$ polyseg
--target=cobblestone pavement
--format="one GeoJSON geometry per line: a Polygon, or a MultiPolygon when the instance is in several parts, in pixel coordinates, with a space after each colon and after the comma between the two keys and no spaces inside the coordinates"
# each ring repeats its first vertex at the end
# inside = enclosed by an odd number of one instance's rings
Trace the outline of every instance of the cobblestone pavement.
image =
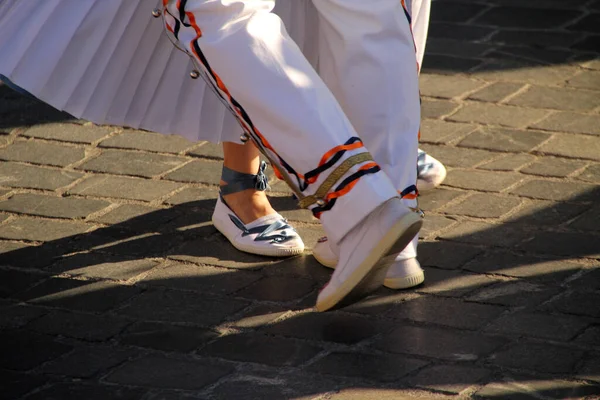
{"type": "MultiPolygon", "coordinates": [[[[421,83],[424,115],[421,146],[448,166],[449,174],[444,186],[420,198],[427,215],[419,259],[426,268],[426,284],[400,293],[383,289],[374,297],[346,309],[320,315],[311,310],[319,287],[327,280],[330,272],[316,263],[308,250],[305,256],[285,260],[256,257],[234,251],[209,223],[221,167],[219,146],[149,133],[79,122],[0,86],[0,322],[1,398],[52,399],[375,399],[450,398],[525,399],[600,398],[600,0],[528,0],[434,1],[430,41],[421,83]]],[[[316,220],[304,211],[298,211],[283,184],[273,181],[273,202],[299,229],[309,247],[322,232],[316,220]]]]}

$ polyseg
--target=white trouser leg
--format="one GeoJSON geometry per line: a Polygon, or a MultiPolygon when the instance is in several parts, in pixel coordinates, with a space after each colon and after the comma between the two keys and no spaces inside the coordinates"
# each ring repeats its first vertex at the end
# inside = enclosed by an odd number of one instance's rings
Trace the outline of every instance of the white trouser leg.
{"type": "MultiPolygon", "coordinates": [[[[274,2],[262,0],[167,0],[166,5],[165,22],[180,44],[193,57],[204,76],[237,116],[246,133],[262,147],[280,170],[286,170],[292,178],[290,183],[302,197],[314,195],[318,187],[348,159],[359,154],[368,155],[366,149],[357,142],[350,144],[356,132],[332,94],[287,34],[279,17],[271,12],[274,2]]],[[[336,204],[329,210],[322,212],[321,219],[328,235],[337,241],[380,204],[397,195],[394,186],[384,172],[377,172],[377,165],[366,160],[358,163],[340,177],[336,177],[329,193],[344,194],[337,198],[329,197],[327,205],[336,204]]],[[[311,207],[323,209],[322,203],[311,207]]]]}
{"type": "Polygon", "coordinates": [[[406,0],[406,5],[411,17],[411,23],[416,49],[416,53],[417,61],[420,67],[422,66],[428,33],[431,7],[431,0],[406,0]]]}
{"type": "MultiPolygon", "coordinates": [[[[416,187],[418,136],[420,121],[420,106],[415,48],[406,14],[400,0],[312,0],[320,15],[320,75],[334,94],[357,131],[361,136],[377,162],[390,177],[395,187],[400,191],[416,187]]],[[[404,259],[416,256],[416,239],[398,257],[404,259]]],[[[410,195],[404,199],[406,205],[416,207],[416,199],[410,195]]]]}

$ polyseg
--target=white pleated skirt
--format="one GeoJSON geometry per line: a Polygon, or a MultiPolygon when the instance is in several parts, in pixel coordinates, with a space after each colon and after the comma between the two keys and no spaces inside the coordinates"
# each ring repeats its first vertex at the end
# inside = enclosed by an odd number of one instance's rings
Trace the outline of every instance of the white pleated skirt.
{"type": "MultiPolygon", "coordinates": [[[[131,127],[168,134],[178,134],[194,141],[203,140],[214,142],[230,141],[238,142],[241,130],[236,120],[201,79],[191,81],[189,74],[193,68],[188,56],[176,49],[166,36],[162,20],[152,17],[151,11],[160,5],[161,0],[0,0],[0,73],[45,102],[76,117],[97,123],[131,127]]],[[[316,68],[318,50],[317,15],[310,0],[278,0],[275,11],[281,16],[290,34],[316,68]]]]}

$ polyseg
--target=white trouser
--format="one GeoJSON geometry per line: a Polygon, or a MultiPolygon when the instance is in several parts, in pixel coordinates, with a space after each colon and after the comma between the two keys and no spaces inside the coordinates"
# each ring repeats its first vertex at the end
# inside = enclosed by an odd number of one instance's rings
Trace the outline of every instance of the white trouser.
{"type": "Polygon", "coordinates": [[[336,242],[380,204],[416,182],[417,135],[419,127],[419,101],[414,46],[406,16],[399,0],[313,0],[323,21],[322,40],[330,45],[319,54],[323,79],[313,69],[287,34],[281,20],[271,12],[275,2],[268,0],[168,0],[165,19],[169,31],[174,32],[179,43],[194,58],[205,77],[238,117],[244,130],[263,150],[302,199],[314,195],[322,183],[330,187],[325,196],[317,196],[325,201],[311,205],[312,212],[318,213],[328,236],[336,242]],[[365,158],[339,177],[340,167],[367,154],[366,149],[370,149],[384,172],[377,172],[378,166],[365,158]],[[357,130],[365,143],[364,148],[355,140],[357,130]]]}
{"type": "Polygon", "coordinates": [[[406,5],[411,17],[411,25],[415,42],[417,61],[420,68],[422,66],[428,33],[431,7],[431,0],[406,0],[406,5]]]}

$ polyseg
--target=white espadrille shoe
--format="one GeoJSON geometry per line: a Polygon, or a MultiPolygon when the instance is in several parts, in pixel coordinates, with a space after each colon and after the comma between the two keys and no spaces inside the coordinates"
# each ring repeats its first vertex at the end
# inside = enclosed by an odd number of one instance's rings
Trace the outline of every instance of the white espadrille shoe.
{"type": "Polygon", "coordinates": [[[417,189],[422,192],[433,189],[441,184],[446,177],[447,173],[446,169],[441,162],[419,148],[418,152],[417,167],[417,189]]]}
{"type": "MultiPolygon", "coordinates": [[[[422,284],[425,279],[424,272],[416,258],[409,258],[400,260],[396,259],[389,268],[383,284],[390,289],[404,289],[413,287],[422,284]]],[[[339,249],[332,243],[328,241],[327,237],[323,237],[318,240],[313,249],[313,255],[319,263],[329,268],[337,268],[339,249]]]]}
{"type": "Polygon", "coordinates": [[[266,256],[283,257],[301,254],[304,250],[304,243],[294,228],[277,212],[257,219],[247,224],[243,223],[240,219],[229,207],[222,196],[248,189],[267,190],[267,179],[264,173],[266,165],[263,161],[257,175],[239,173],[224,166],[222,180],[228,183],[221,188],[212,217],[213,224],[231,243],[237,249],[249,253],[266,256]]]}
{"type": "Polygon", "coordinates": [[[398,253],[402,251],[419,231],[422,225],[422,215],[405,206],[399,198],[393,198],[384,203],[367,216],[339,242],[339,258],[334,272],[329,282],[321,291],[317,299],[316,307],[318,311],[325,311],[346,306],[367,296],[382,285],[389,267],[394,261],[398,253]]]}

